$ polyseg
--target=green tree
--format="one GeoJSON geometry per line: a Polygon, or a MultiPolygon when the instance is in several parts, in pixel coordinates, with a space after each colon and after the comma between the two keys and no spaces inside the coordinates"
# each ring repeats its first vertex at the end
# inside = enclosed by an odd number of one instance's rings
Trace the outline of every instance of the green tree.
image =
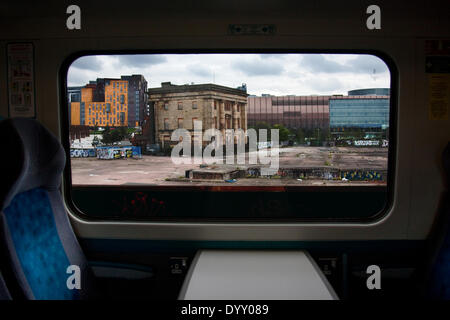
{"type": "Polygon", "coordinates": [[[281,124],[275,124],[273,127],[273,129],[278,129],[279,131],[279,141],[288,141],[289,139],[290,131],[286,127],[281,124]]]}
{"type": "Polygon", "coordinates": [[[321,144],[326,141],[329,141],[330,139],[330,133],[329,129],[325,128],[326,129],[319,129],[319,137],[318,139],[320,143],[321,144]]]}
{"type": "Polygon", "coordinates": [[[109,126],[106,126],[103,132],[102,133],[102,143],[107,144],[111,144],[115,141],[112,140],[112,132],[109,126]]]}
{"type": "Polygon", "coordinates": [[[296,132],[295,138],[296,140],[299,144],[303,144],[305,141],[305,133],[303,129],[301,128],[299,128],[296,132]]]}
{"type": "Polygon", "coordinates": [[[266,129],[267,131],[267,141],[270,141],[271,137],[271,130],[270,132],[271,127],[268,123],[264,122],[258,122],[254,125],[256,126],[250,126],[249,128],[255,129],[257,134],[258,141],[260,141],[260,129],[266,129]]]}
{"type": "Polygon", "coordinates": [[[95,123],[92,131],[94,134],[98,132],[98,125],[99,124],[95,123]]]}
{"type": "Polygon", "coordinates": [[[119,136],[121,139],[122,140],[126,140],[130,138],[131,134],[131,133],[128,129],[127,127],[120,127],[119,130],[119,136]]]}
{"type": "Polygon", "coordinates": [[[103,132],[103,136],[102,141],[105,144],[112,144],[120,141],[129,139],[130,135],[128,131],[127,127],[120,127],[112,129],[108,126],[107,126],[103,132]]]}

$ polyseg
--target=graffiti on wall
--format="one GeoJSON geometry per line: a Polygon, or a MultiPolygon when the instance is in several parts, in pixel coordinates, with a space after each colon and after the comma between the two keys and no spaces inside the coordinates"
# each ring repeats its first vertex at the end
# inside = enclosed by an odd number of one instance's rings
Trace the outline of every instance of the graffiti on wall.
{"type": "Polygon", "coordinates": [[[142,156],[141,147],[139,146],[134,146],[130,147],[132,148],[132,156],[135,157],[140,157],[142,156]]]}
{"type": "Polygon", "coordinates": [[[100,159],[117,159],[132,158],[135,154],[140,157],[140,148],[138,149],[134,149],[134,151],[132,147],[99,147],[101,148],[97,148],[97,158],[100,159]]]}
{"type": "Polygon", "coordinates": [[[383,180],[383,174],[377,171],[373,170],[349,170],[347,171],[341,171],[341,179],[345,179],[355,181],[363,181],[367,180],[372,181],[379,181],[383,180]]]}
{"type": "Polygon", "coordinates": [[[354,143],[355,146],[378,146],[380,145],[380,141],[376,140],[355,140],[354,143]]]}
{"type": "MultiPolygon", "coordinates": [[[[370,170],[346,169],[342,170],[342,169],[323,168],[317,167],[319,168],[280,168],[275,175],[279,178],[310,179],[339,180],[344,179],[352,181],[382,181],[386,178],[385,171],[370,170]]],[[[260,176],[259,168],[247,168],[247,178],[256,178],[260,176]]]]}
{"type": "Polygon", "coordinates": [[[95,149],[70,149],[70,157],[73,158],[81,158],[92,157],[96,157],[96,153],[95,149]]]}
{"type": "Polygon", "coordinates": [[[260,168],[256,168],[258,167],[254,168],[248,168],[247,171],[247,176],[253,178],[255,178],[261,176],[260,168]]]}
{"type": "Polygon", "coordinates": [[[98,149],[97,150],[97,158],[100,159],[114,159],[114,149],[110,148],[100,148],[98,149]]]}
{"type": "Polygon", "coordinates": [[[141,152],[141,148],[133,146],[131,147],[104,147],[84,149],[80,148],[70,148],[70,158],[79,158],[96,157],[99,159],[120,159],[125,158],[140,157],[142,156],[141,152]]]}
{"type": "MultiPolygon", "coordinates": [[[[353,142],[354,146],[375,146],[388,147],[389,145],[388,140],[384,139],[382,140],[356,140],[353,142]]],[[[349,141],[346,142],[349,143],[349,141]]]]}

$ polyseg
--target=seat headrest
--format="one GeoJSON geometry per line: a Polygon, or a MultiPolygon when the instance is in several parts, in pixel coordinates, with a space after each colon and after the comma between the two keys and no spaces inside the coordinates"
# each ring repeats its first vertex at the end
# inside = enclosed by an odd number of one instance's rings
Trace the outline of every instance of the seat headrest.
{"type": "Polygon", "coordinates": [[[0,185],[0,211],[7,207],[16,194],[36,188],[40,187],[48,189],[55,189],[60,186],[62,169],[63,171],[66,159],[64,150],[56,137],[36,120],[25,118],[15,118],[0,121],[0,136],[2,140],[3,147],[2,166],[2,182],[0,185]]]}

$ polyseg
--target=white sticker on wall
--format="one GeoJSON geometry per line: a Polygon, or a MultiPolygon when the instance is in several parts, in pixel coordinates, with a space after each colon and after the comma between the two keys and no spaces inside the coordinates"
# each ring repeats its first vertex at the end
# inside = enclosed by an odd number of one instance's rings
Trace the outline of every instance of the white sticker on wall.
{"type": "Polygon", "coordinates": [[[36,117],[34,78],[34,49],[32,43],[12,43],[7,45],[8,81],[8,111],[9,117],[23,117],[32,118],[36,117]]]}

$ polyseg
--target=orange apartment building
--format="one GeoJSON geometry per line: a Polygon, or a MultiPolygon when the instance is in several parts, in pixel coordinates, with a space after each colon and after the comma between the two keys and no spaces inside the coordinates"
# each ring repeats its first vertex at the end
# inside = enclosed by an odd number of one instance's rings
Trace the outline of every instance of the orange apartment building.
{"type": "Polygon", "coordinates": [[[97,79],[97,81],[92,81],[88,84],[80,89],[80,101],[71,100],[70,105],[70,124],[73,126],[83,125],[92,127],[97,126],[102,127],[109,126],[111,127],[128,126],[128,81],[117,79],[97,79]]]}

